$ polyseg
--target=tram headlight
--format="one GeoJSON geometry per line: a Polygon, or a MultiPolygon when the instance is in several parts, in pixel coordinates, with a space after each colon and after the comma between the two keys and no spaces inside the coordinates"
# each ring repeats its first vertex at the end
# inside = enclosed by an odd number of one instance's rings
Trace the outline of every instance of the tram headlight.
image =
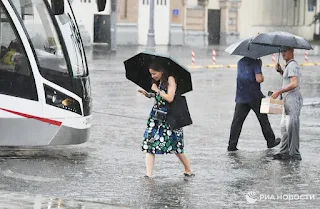
{"type": "Polygon", "coordinates": [[[50,105],[60,108],[77,113],[81,115],[83,115],[82,114],[79,102],[71,97],[66,95],[65,94],[54,89],[53,88],[46,85],[44,85],[44,87],[46,98],[46,102],[49,106],[50,105]]]}
{"type": "Polygon", "coordinates": [[[57,100],[57,97],[58,96],[54,95],[52,97],[52,101],[54,104],[57,100]]]}

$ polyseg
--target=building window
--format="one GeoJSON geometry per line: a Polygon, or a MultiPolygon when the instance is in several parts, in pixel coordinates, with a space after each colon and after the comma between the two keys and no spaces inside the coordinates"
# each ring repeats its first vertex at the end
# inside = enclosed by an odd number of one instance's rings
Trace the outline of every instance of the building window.
{"type": "Polygon", "coordinates": [[[157,3],[155,4],[160,5],[167,5],[167,1],[165,0],[157,0],[157,3]]]}
{"type": "Polygon", "coordinates": [[[198,5],[200,6],[204,6],[202,7],[206,6],[207,2],[208,4],[208,0],[198,0],[198,5]]]}
{"type": "Polygon", "coordinates": [[[149,0],[143,0],[143,5],[149,5],[149,0]]]}

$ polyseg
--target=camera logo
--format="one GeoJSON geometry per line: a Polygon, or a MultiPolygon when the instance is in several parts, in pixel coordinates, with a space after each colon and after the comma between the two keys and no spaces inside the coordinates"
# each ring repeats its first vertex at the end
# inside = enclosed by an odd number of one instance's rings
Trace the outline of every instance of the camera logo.
{"type": "Polygon", "coordinates": [[[257,199],[257,194],[255,192],[251,191],[249,191],[245,196],[245,197],[247,201],[247,202],[252,204],[256,202],[258,198],[257,199]]]}

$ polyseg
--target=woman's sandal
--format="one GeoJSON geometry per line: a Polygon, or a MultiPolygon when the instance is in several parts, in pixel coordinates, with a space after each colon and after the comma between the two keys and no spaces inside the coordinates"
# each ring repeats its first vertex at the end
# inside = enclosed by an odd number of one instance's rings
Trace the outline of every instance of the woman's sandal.
{"type": "Polygon", "coordinates": [[[195,174],[194,173],[188,174],[190,173],[184,173],[184,176],[187,177],[195,177],[195,174]]]}

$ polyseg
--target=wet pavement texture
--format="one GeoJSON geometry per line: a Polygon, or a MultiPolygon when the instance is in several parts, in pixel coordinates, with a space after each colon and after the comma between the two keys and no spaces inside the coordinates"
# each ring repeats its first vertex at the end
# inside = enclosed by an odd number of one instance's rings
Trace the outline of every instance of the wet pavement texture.
{"type": "MultiPolygon", "coordinates": [[[[90,69],[93,101],[93,115],[91,136],[88,142],[80,145],[37,148],[19,148],[1,147],[0,152],[0,208],[69,208],[208,208],[320,208],[320,173],[319,164],[320,106],[306,106],[301,109],[301,135],[300,150],[303,158],[301,162],[272,160],[272,155],[277,153],[278,148],[268,149],[259,124],[253,112],[250,112],[244,124],[240,138],[237,152],[227,152],[228,138],[235,105],[234,101],[236,84],[236,69],[225,68],[191,70],[194,90],[186,94],[189,108],[194,124],[184,128],[185,144],[185,152],[191,162],[192,169],[196,173],[196,178],[184,178],[182,166],[175,155],[156,156],[153,179],[144,179],[145,167],[144,155],[140,150],[147,118],[153,104],[153,100],[147,99],[138,93],[138,87],[126,79],[123,61],[144,49],[133,47],[119,47],[117,54],[107,54],[102,50],[86,50],[90,69]]],[[[305,103],[320,101],[320,66],[302,67],[302,83],[301,90],[305,103]]],[[[281,77],[271,68],[263,67],[265,81],[262,85],[262,90],[265,94],[270,90],[278,89],[281,85],[281,77]]],[[[188,65],[191,60],[191,53],[187,47],[159,47],[157,51],[168,52],[183,64],[188,65]]],[[[217,60],[224,64],[228,63],[235,64],[239,57],[226,55],[222,51],[218,53],[217,60]]],[[[269,115],[270,122],[276,135],[280,136],[280,115],[269,115]]],[[[211,50],[207,49],[200,60],[206,64],[211,61],[211,50]]],[[[263,58],[264,65],[270,63],[271,55],[263,58]]],[[[319,56],[310,56],[308,60],[320,61],[319,56]]],[[[305,61],[302,54],[295,57],[300,62],[305,61]]]]}

